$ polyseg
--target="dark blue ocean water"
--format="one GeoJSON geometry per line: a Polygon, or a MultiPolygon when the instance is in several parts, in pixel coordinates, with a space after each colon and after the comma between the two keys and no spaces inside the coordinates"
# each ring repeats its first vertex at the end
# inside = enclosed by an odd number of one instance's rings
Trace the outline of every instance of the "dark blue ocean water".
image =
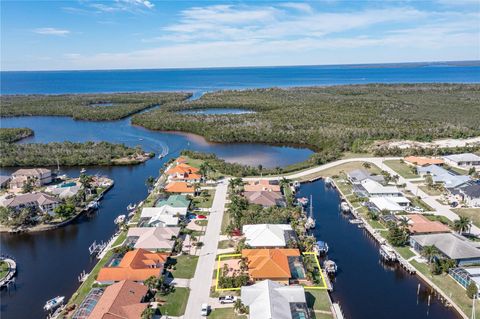
{"type": "Polygon", "coordinates": [[[1,94],[51,94],[136,91],[140,92],[151,91],[184,91],[201,92],[225,89],[233,89],[327,85],[348,84],[383,83],[435,83],[439,82],[460,83],[480,83],[480,62],[469,65],[460,63],[442,64],[430,63],[365,65],[317,66],[227,68],[189,69],[127,70],[78,71],[0,72],[1,86],[1,94]]]}

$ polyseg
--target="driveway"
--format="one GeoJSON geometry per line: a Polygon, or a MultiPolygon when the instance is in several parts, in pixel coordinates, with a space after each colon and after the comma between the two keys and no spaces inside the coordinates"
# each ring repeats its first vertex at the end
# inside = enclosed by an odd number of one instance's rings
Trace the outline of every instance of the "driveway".
{"type": "Polygon", "coordinates": [[[200,313],[202,303],[209,303],[210,299],[210,290],[215,262],[218,242],[220,237],[221,225],[225,208],[225,201],[227,194],[228,180],[224,180],[218,184],[212,206],[211,212],[209,216],[209,220],[203,241],[204,245],[200,251],[200,255],[195,274],[190,283],[190,293],[184,317],[186,319],[190,319],[201,318],[200,313]]]}

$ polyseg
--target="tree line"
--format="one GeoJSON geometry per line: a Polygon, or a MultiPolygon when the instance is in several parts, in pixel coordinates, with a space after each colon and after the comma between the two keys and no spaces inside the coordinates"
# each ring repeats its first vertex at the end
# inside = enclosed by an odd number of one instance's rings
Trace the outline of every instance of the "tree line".
{"type": "Polygon", "coordinates": [[[18,141],[27,137],[33,136],[34,135],[34,131],[29,128],[0,128],[0,142],[11,143],[18,141]]]}

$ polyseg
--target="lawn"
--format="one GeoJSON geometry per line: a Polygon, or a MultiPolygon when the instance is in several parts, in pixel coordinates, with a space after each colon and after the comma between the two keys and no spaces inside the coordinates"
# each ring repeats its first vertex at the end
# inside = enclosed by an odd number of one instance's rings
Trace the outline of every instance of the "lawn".
{"type": "Polygon", "coordinates": [[[383,162],[383,163],[392,169],[399,175],[403,177],[408,179],[413,178],[417,178],[420,176],[415,174],[411,171],[411,167],[404,163],[403,163],[399,160],[387,160],[383,162]]]}
{"type": "Polygon", "coordinates": [[[425,185],[420,186],[418,187],[427,194],[431,196],[437,196],[442,195],[442,191],[439,190],[432,187],[429,187],[425,185]]]}
{"type": "Polygon", "coordinates": [[[7,262],[3,261],[1,261],[0,264],[0,279],[2,279],[7,275],[9,270],[9,266],[7,262]]]}
{"type": "Polygon", "coordinates": [[[226,234],[226,231],[227,227],[230,223],[230,218],[231,220],[230,213],[229,214],[228,209],[226,209],[223,215],[223,217],[221,225],[221,234],[226,234]]]}
{"type": "Polygon", "coordinates": [[[327,291],[325,290],[307,290],[305,293],[306,297],[307,305],[310,308],[315,310],[326,311],[330,311],[330,305],[331,307],[329,296],[327,291]]]}
{"type": "Polygon", "coordinates": [[[189,288],[180,287],[176,287],[174,291],[166,296],[160,296],[159,298],[165,302],[160,308],[161,313],[166,315],[173,316],[180,316],[184,314],[188,299],[189,295],[189,288]]]}
{"type": "Polygon", "coordinates": [[[201,195],[196,197],[192,200],[192,202],[196,208],[211,208],[213,201],[215,193],[215,189],[209,189],[205,195],[203,190],[201,195]]]}
{"type": "Polygon", "coordinates": [[[205,226],[207,226],[208,222],[207,220],[196,220],[195,223],[196,225],[204,227],[205,226]]]}
{"type": "Polygon", "coordinates": [[[416,256],[415,255],[408,246],[404,246],[406,247],[395,247],[395,249],[403,258],[408,259],[414,256],[416,256]]]}
{"type": "Polygon", "coordinates": [[[471,220],[475,226],[480,227],[480,208],[457,208],[452,210],[460,216],[468,217],[471,220]]]}
{"type": "MultiPolygon", "coordinates": [[[[428,265],[414,261],[410,263],[419,271],[426,276],[448,295],[464,312],[469,318],[472,310],[472,300],[467,297],[466,292],[457,282],[448,275],[444,274],[440,275],[431,275],[428,265]]],[[[477,307],[476,312],[476,317],[480,316],[480,308],[477,307]]]]}
{"type": "Polygon", "coordinates": [[[231,240],[222,240],[218,242],[218,248],[221,249],[231,248],[235,247],[235,241],[231,240]]]}
{"type": "Polygon", "coordinates": [[[424,214],[425,217],[432,221],[438,221],[446,225],[451,226],[452,224],[452,223],[447,217],[438,215],[428,214],[424,214]]]}
{"type": "Polygon", "coordinates": [[[215,309],[209,314],[208,318],[213,319],[236,319],[245,318],[245,319],[248,317],[245,315],[236,315],[234,311],[233,307],[229,308],[221,308],[215,309]]]}
{"type": "Polygon", "coordinates": [[[408,198],[411,202],[412,206],[416,206],[421,208],[425,211],[431,211],[435,210],[427,204],[422,200],[419,198],[415,196],[411,196],[413,197],[408,197],[408,198]]]}
{"type": "Polygon", "coordinates": [[[182,255],[172,259],[176,269],[171,271],[174,278],[184,278],[188,279],[193,278],[196,268],[198,261],[199,256],[184,255],[182,255]]]}
{"type": "MultiPolygon", "coordinates": [[[[316,173],[305,176],[298,179],[300,181],[305,181],[319,176],[324,177],[329,177],[339,175],[343,172],[348,172],[352,170],[359,169],[366,169],[363,166],[363,162],[359,161],[354,161],[356,162],[351,162],[345,163],[326,169],[320,171],[316,173]]],[[[371,164],[371,167],[367,170],[373,174],[380,174],[381,170],[375,165],[371,164]]]]}

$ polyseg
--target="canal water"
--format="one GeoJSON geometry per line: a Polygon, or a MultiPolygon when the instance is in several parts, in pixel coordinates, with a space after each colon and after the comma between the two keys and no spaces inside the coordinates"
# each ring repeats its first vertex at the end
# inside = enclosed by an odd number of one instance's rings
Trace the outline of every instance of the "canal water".
{"type": "Polygon", "coordinates": [[[340,196],[336,189],[326,187],[323,179],[312,183],[302,184],[297,196],[306,197],[312,195],[314,217],[316,221],[316,227],[313,232],[317,239],[326,241],[329,246],[328,258],[336,262],[338,266],[338,273],[333,282],[334,289],[331,295],[334,301],[339,303],[347,319],[368,319],[377,318],[400,319],[452,319],[460,317],[452,309],[447,308],[437,299],[432,294],[430,306],[428,303],[428,295],[432,293],[431,289],[415,276],[407,274],[402,268],[385,265],[379,258],[378,245],[364,230],[348,222],[348,216],[339,212],[340,196]],[[421,285],[420,294],[416,296],[419,283],[421,285]]]}

